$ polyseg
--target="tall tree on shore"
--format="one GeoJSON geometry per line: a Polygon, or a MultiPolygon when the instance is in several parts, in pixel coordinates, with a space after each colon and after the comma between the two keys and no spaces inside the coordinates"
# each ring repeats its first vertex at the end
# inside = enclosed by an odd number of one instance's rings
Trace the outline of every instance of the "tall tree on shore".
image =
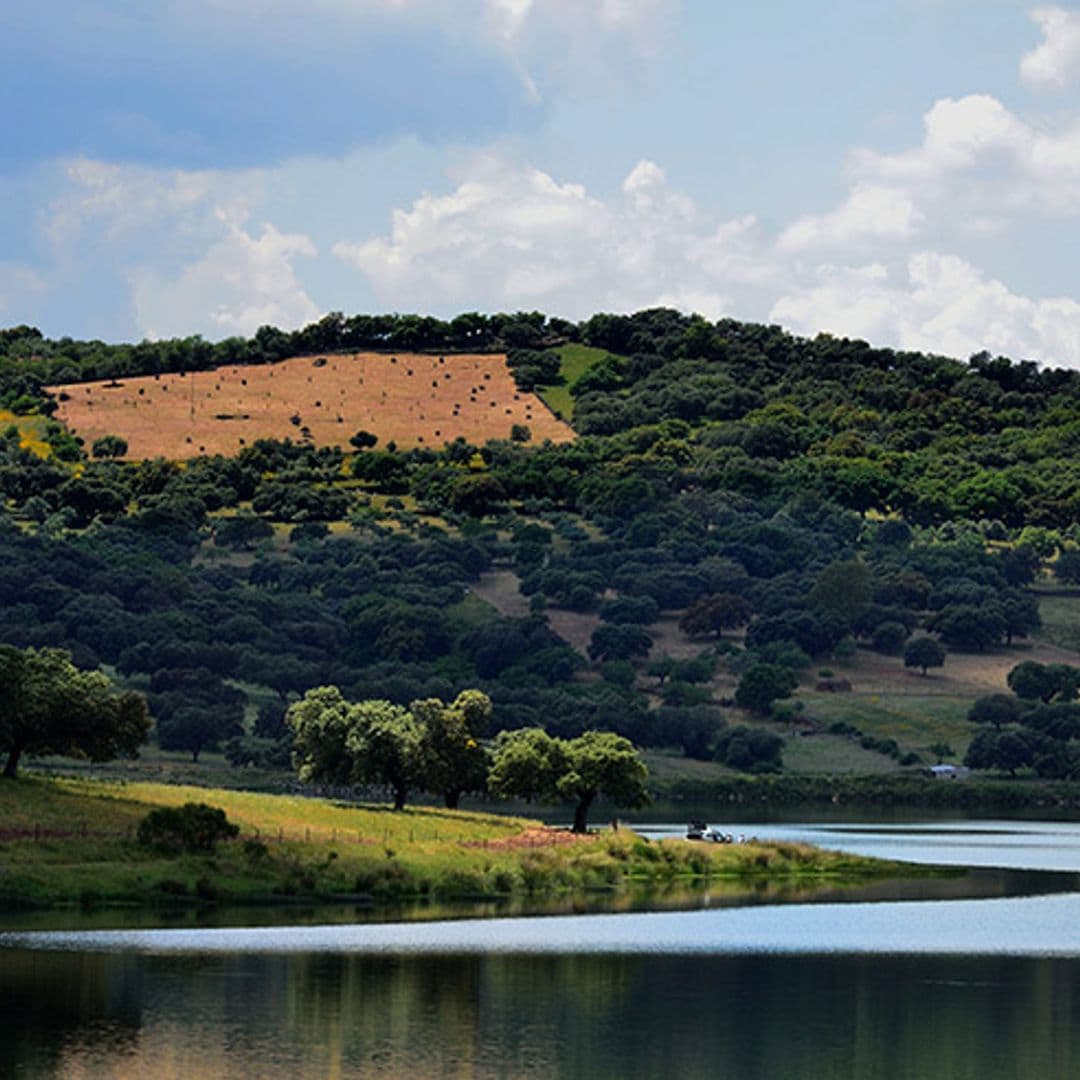
{"type": "Polygon", "coordinates": [[[15,778],[23,754],[56,754],[104,761],[119,756],[134,756],[151,728],[144,696],[135,692],[116,693],[107,677],[99,671],[81,671],[72,664],[69,653],[56,649],[19,649],[0,645],[0,749],[8,754],[2,776],[15,778]]]}

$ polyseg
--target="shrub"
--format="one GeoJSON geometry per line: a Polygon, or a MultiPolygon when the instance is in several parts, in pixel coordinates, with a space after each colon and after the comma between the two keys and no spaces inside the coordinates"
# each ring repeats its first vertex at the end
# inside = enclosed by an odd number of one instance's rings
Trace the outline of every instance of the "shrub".
{"type": "Polygon", "coordinates": [[[188,803],[180,807],[164,807],[153,810],[143,818],[138,827],[137,838],[141,845],[166,853],[212,853],[220,841],[233,838],[239,834],[239,826],[229,823],[223,810],[200,803],[188,803]]]}

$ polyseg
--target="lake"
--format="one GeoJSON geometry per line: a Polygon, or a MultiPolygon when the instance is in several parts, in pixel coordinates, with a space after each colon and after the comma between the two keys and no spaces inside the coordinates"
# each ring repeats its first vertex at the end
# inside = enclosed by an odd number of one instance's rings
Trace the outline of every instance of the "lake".
{"type": "MultiPolygon", "coordinates": [[[[1080,1076],[1080,825],[1066,822],[983,822],[807,825],[746,822],[730,830],[763,838],[801,839],[850,851],[971,868],[950,879],[870,885],[842,898],[834,891],[794,898],[764,890],[739,896],[717,889],[695,897],[690,910],[332,924],[314,911],[290,926],[189,926],[147,931],[116,925],[116,915],[95,918],[105,928],[32,930],[33,920],[0,932],[0,1076],[232,1076],[587,1077],[852,1077],[1047,1078],[1080,1076]]],[[[679,830],[671,825],[637,826],[651,836],[679,830]]]]}

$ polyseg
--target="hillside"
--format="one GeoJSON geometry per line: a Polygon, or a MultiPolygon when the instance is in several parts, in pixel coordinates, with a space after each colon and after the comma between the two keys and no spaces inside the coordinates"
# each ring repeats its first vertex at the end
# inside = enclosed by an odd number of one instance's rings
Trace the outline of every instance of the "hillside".
{"type": "Polygon", "coordinates": [[[6,564],[0,571],[0,640],[21,648],[57,645],[148,694],[160,747],[285,770],[290,756],[283,710],[312,686],[335,684],[352,700],[384,697],[400,704],[478,686],[496,703],[493,730],[538,725],[568,738],[590,728],[612,729],[694,771],[881,772],[914,771],[941,759],[1044,779],[1080,776],[1076,586],[1080,581],[1080,377],[981,354],[965,362],[830,338],[798,339],[778,329],[659,310],[566,323],[534,313],[437,321],[410,316],[335,316],[290,335],[267,327],[252,339],[209,344],[198,339],[125,345],[47,340],[27,327],[0,332],[0,400],[13,418],[0,446],[6,564]],[[1004,732],[968,720],[973,704],[998,693],[1008,699],[1004,732]],[[1008,676],[1024,660],[1051,680],[1050,689],[1013,694],[1008,676]],[[103,435],[122,436],[95,459],[85,453],[103,435]],[[573,421],[573,432],[540,399],[573,421]]]}
{"type": "Polygon", "coordinates": [[[58,404],[55,417],[89,446],[102,436],[119,435],[128,445],[126,457],[131,461],[159,457],[178,461],[204,455],[230,455],[260,439],[296,439],[317,447],[344,446],[357,431],[371,432],[381,445],[440,447],[461,438],[472,443],[509,438],[516,425],[525,427],[535,441],[567,442],[574,435],[534,394],[518,390],[501,354],[435,356],[431,355],[355,353],[318,357],[298,357],[268,365],[216,367],[204,372],[185,372],[49,386],[44,389],[58,404]]]}

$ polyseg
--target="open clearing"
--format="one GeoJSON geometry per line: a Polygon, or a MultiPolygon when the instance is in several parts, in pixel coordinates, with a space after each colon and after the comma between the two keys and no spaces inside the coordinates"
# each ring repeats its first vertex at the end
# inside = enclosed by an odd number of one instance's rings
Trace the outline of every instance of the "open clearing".
{"type": "Polygon", "coordinates": [[[380,448],[392,440],[401,448],[424,446],[437,448],[460,437],[475,444],[509,436],[514,425],[528,426],[533,441],[569,442],[575,435],[535,394],[518,390],[502,355],[436,355],[360,353],[322,357],[306,356],[262,366],[227,366],[203,372],[165,374],[47,387],[59,403],[56,417],[89,445],[105,434],[119,435],[128,442],[128,459],[137,460],[158,457],[179,460],[206,454],[233,454],[260,438],[304,440],[318,446],[346,446],[353,433],[364,429],[378,436],[380,448]]]}

